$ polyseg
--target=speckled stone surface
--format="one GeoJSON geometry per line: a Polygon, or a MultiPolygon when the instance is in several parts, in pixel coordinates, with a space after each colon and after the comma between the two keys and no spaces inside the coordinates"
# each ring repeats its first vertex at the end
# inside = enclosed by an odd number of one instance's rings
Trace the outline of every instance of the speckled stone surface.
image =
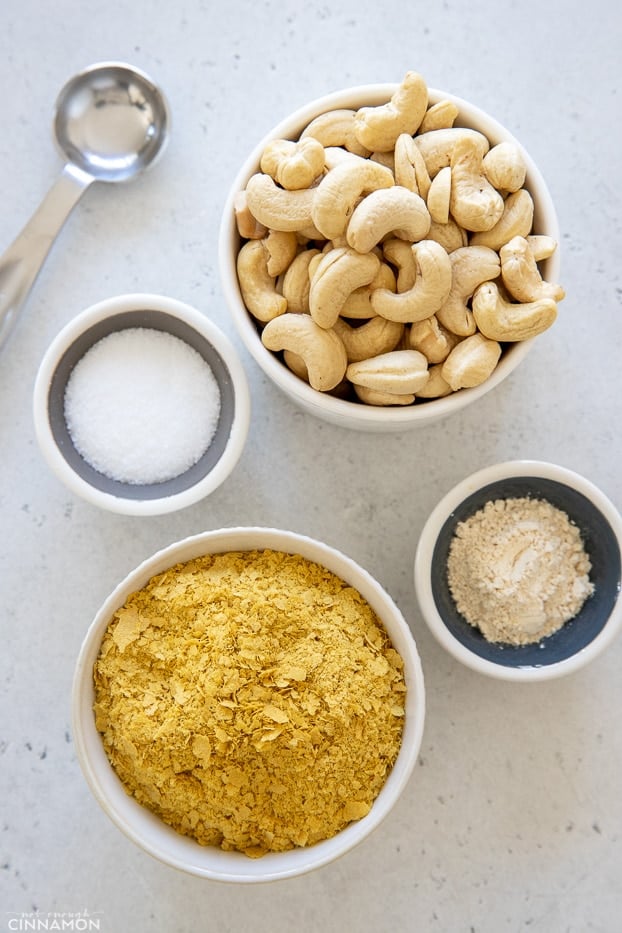
{"type": "Polygon", "coordinates": [[[616,933],[622,926],[622,775],[622,642],[578,674],[549,684],[521,686],[488,680],[452,662],[424,628],[413,594],[412,565],[419,532],[433,505],[463,476],[494,461],[526,457],[556,461],[589,477],[621,508],[622,500],[620,420],[622,328],[620,261],[620,11],[612,2],[434,3],[345,3],[112,1],[104,6],[85,0],[21,0],[0,10],[0,160],[1,182],[0,249],[7,247],[61,169],[49,132],[55,95],[67,77],[93,61],[119,59],[141,66],[165,87],[173,114],[173,134],[166,156],[148,174],[122,188],[97,186],[88,191],[63,230],[0,363],[0,584],[2,647],[0,654],[0,930],[18,929],[34,911],[42,918],[88,912],[104,933],[220,931],[460,931],[480,933],[616,933]],[[339,861],[301,879],[241,889],[182,875],[145,856],[110,823],[86,787],[75,756],[70,727],[70,683],[82,635],[105,596],[132,567],[160,547],[194,532],[237,524],[264,524],[305,532],[341,549],[376,575],[399,604],[418,642],[426,679],[429,712],[419,764],[397,808],[369,840],[339,861]],[[234,334],[220,290],[216,250],[220,215],[228,188],[247,150],[283,116],[308,100],[344,86],[401,79],[407,69],[419,70],[430,84],[474,101],[520,137],[547,179],[560,216],[564,301],[554,328],[541,337],[520,370],[475,407],[415,433],[368,436],[332,427],[298,411],[262,376],[234,334]],[[96,301],[126,291],[162,292],[197,306],[235,340],[252,385],[253,419],[247,447],[233,474],[207,501],[173,516],[140,520],[104,513],[72,497],[47,469],[34,439],[30,402],[36,370],[48,343],[72,316],[96,301]]]}

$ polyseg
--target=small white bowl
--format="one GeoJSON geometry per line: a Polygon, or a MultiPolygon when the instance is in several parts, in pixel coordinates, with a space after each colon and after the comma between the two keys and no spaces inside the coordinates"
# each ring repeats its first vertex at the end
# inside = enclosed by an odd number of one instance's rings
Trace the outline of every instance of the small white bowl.
{"type": "Polygon", "coordinates": [[[589,480],[566,468],[550,463],[524,460],[495,464],[466,477],[444,496],[432,512],[424,526],[417,547],[414,569],[416,594],[421,612],[433,635],[453,657],[475,671],[503,680],[529,682],[548,680],[579,670],[603,652],[622,631],[622,600],[620,593],[622,574],[622,518],[610,500],[589,480]],[[476,512],[491,500],[526,496],[545,500],[566,513],[578,528],[592,565],[590,576],[595,588],[578,614],[558,631],[535,644],[516,646],[488,642],[457,610],[447,583],[447,556],[456,525],[476,512]]]}
{"type": "Polygon", "coordinates": [[[380,824],[398,800],[415,766],[422,738],[425,713],[424,681],[416,646],[408,626],[392,599],[370,574],[342,553],[322,543],[296,533],[266,528],[231,528],[204,533],[178,542],[152,556],[128,575],[107,598],[95,617],[84,640],[75,671],[72,700],[73,731],[78,759],[91,790],[104,810],[121,831],[146,852],[167,864],[201,877],[230,882],[261,882],[297,876],[330,862],[357,845],[380,824]],[[239,852],[228,852],[216,847],[202,846],[189,837],[180,835],[128,795],[108,760],[93,715],[93,669],[104,633],[113,614],[133,592],[145,586],[151,577],[178,563],[206,554],[265,548],[295,554],[322,565],[356,589],[370,605],[382,622],[395,648],[402,657],[407,688],[404,727],[401,747],[393,768],[367,816],[351,824],[332,838],[314,845],[252,859],[239,852]]]}
{"type": "MultiPolygon", "coordinates": [[[[374,432],[399,431],[426,425],[460,411],[495,388],[517,368],[531,349],[535,338],[505,346],[499,363],[490,377],[480,386],[461,390],[445,397],[399,408],[372,406],[347,400],[315,390],[297,376],[273,353],[263,346],[257,324],[244,305],[237,276],[236,260],[242,242],[236,227],[234,203],[237,194],[245,188],[250,177],[258,171],[261,155],[271,139],[296,139],[312,119],[328,111],[343,108],[355,110],[363,106],[376,106],[388,101],[397,88],[397,84],[374,84],[338,91],[309,103],[281,121],[252,150],[236,176],[225,204],[219,239],[219,261],[221,280],[226,300],[235,325],[246,347],[265,374],[298,406],[323,420],[348,428],[374,432]]],[[[560,261],[559,228],[554,204],[543,177],[532,159],[515,137],[492,117],[474,105],[452,94],[429,88],[430,105],[442,100],[452,100],[460,110],[455,125],[473,128],[485,134],[492,145],[508,140],[518,145],[527,165],[526,187],[534,200],[533,231],[553,237],[559,245],[553,256],[540,264],[543,277],[550,281],[559,282],[560,261]]]]}
{"type": "Polygon", "coordinates": [[[57,477],[74,493],[92,504],[113,512],[139,516],[157,515],[178,510],[195,503],[213,491],[228,477],[240,457],[248,434],[250,415],[250,397],[246,376],[235,349],[227,337],[199,311],[177,300],[157,295],[137,293],[117,296],[93,305],[70,321],[51,343],[40,365],[34,387],[33,410],[36,435],[44,458],[57,477]],[[112,333],[135,327],[149,328],[166,332],[183,340],[200,354],[210,367],[220,390],[220,414],[215,433],[206,451],[192,467],[172,479],[157,483],[139,484],[116,481],[93,468],[81,455],[74,445],[66,423],[64,409],[65,389],[74,366],[95,343],[112,333]]]}

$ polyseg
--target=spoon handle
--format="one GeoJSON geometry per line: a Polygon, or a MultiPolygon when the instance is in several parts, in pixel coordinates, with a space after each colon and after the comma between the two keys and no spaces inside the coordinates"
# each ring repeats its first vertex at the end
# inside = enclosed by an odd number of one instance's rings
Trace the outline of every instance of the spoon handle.
{"type": "Polygon", "coordinates": [[[4,345],[53,243],[73,208],[86,189],[94,181],[93,177],[75,166],[68,164],[25,226],[0,259],[0,348],[4,345]]]}

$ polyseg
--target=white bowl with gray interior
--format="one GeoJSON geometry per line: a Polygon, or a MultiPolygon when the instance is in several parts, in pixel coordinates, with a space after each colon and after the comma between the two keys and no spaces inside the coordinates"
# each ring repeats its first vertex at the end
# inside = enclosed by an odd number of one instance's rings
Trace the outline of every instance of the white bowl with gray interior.
{"type": "Polygon", "coordinates": [[[36,436],[44,458],[54,473],[73,493],[92,504],[112,512],[140,516],[168,513],[192,505],[215,490],[229,475],[239,459],[248,433],[250,414],[250,398],[246,376],[235,349],[226,335],[198,310],[180,301],[159,295],[136,293],[109,298],[90,307],[69,322],[51,343],[40,365],[34,386],[33,407],[36,436]],[[65,417],[65,391],[73,369],[91,347],[104,338],[126,328],[148,328],[166,332],[182,340],[199,353],[212,370],[220,393],[220,412],[214,436],[202,456],[187,470],[174,478],[155,483],[132,483],[115,480],[94,468],[77,450],[72,439],[65,417]]]}

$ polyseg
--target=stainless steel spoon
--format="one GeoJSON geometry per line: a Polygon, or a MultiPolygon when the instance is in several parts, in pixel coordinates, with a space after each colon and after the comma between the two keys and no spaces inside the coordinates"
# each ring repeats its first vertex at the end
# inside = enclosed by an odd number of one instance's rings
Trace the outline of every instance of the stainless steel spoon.
{"type": "Polygon", "coordinates": [[[106,62],[93,65],[74,77],[63,87],[56,101],[53,127],[57,144],[68,160],[61,174],[32,217],[0,260],[0,347],[4,344],[34,283],[52,244],[79,198],[94,181],[115,182],[129,179],[153,162],[161,153],[168,138],[170,119],[168,104],[161,90],[140,70],[123,63],[106,62]]]}

